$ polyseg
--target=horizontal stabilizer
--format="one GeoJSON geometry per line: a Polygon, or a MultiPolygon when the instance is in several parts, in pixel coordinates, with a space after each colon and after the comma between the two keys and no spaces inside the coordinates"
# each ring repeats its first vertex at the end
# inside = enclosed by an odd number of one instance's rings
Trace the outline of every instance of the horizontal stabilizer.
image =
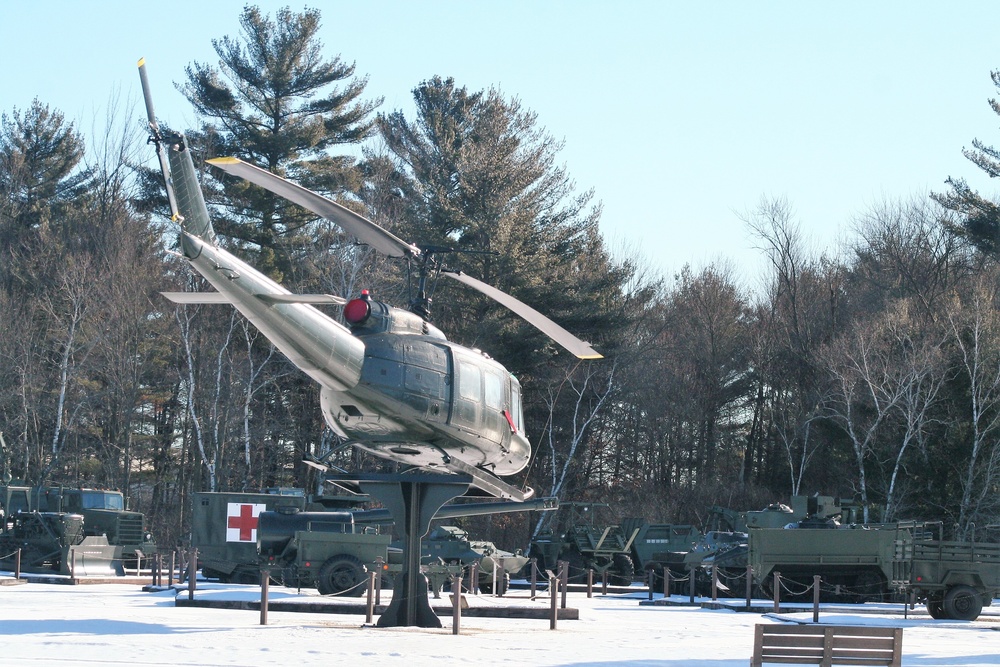
{"type": "Polygon", "coordinates": [[[327,294],[262,294],[257,297],[266,302],[274,304],[290,304],[294,303],[307,304],[326,304],[343,305],[347,303],[347,299],[333,295],[327,294]]]}
{"type": "MultiPolygon", "coordinates": [[[[256,297],[269,304],[322,304],[343,305],[348,301],[342,297],[326,294],[261,294],[256,297]]],[[[163,296],[174,303],[183,304],[230,304],[231,302],[225,295],[219,292],[160,292],[163,296]]]]}
{"type": "Polygon", "coordinates": [[[221,293],[217,292],[160,292],[164,297],[173,302],[179,304],[228,304],[232,302],[221,293]]]}

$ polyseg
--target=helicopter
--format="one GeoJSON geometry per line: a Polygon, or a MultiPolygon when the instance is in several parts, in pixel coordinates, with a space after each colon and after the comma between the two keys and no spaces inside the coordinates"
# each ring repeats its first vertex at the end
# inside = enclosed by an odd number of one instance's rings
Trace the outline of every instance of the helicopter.
{"type": "MultiPolygon", "coordinates": [[[[600,353],[532,307],[467,274],[446,268],[435,258],[444,249],[410,244],[354,211],[268,171],[231,156],[206,160],[213,167],[262,187],[338,224],[346,233],[383,254],[415,263],[419,271],[418,296],[407,311],[379,301],[366,291],[351,299],[329,294],[295,294],[219,246],[202,194],[189,148],[184,135],[160,129],[155,116],[143,58],[139,66],[150,136],[159,160],[173,220],[181,224],[179,252],[217,292],[162,292],[166,298],[177,304],[231,304],[300,369],[320,385],[320,406],[325,423],[348,445],[419,471],[468,475],[471,485],[487,495],[523,501],[533,495],[531,488],[519,488],[500,479],[522,471],[530,460],[531,446],[524,428],[521,385],[501,364],[479,350],[452,342],[428,320],[427,278],[432,274],[446,276],[487,295],[529,322],[580,359],[601,359],[600,353]],[[342,306],[345,325],[317,308],[321,305],[342,306]]],[[[311,464],[328,471],[324,463],[312,460],[311,464]]]]}

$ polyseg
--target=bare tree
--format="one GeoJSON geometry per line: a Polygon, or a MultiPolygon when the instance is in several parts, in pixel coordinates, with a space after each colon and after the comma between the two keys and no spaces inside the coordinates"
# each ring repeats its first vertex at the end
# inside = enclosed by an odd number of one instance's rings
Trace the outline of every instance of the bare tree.
{"type": "Polygon", "coordinates": [[[948,319],[961,360],[960,370],[968,382],[969,453],[964,476],[960,477],[962,492],[957,515],[958,529],[962,538],[980,518],[994,518],[1000,506],[994,490],[1000,478],[1000,442],[996,436],[1000,427],[1000,317],[997,312],[998,300],[996,274],[991,271],[978,282],[966,303],[956,302],[948,314],[948,319]]]}

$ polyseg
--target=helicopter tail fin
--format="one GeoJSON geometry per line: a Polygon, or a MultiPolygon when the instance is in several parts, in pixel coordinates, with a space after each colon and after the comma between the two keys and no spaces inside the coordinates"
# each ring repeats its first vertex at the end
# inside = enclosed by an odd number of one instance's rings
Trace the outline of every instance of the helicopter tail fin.
{"type": "MultiPolygon", "coordinates": [[[[146,72],[144,57],[138,61],[140,77],[150,133],[149,142],[155,144],[171,210],[171,218],[181,224],[184,232],[212,244],[217,245],[215,234],[202,193],[186,138],[182,134],[160,128],[156,119],[146,72]]],[[[191,248],[182,243],[186,255],[191,248]]]]}

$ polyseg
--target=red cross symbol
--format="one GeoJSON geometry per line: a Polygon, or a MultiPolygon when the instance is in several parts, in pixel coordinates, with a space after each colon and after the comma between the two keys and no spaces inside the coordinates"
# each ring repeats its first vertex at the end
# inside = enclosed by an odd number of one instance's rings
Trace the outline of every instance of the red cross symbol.
{"type": "Polygon", "coordinates": [[[258,527],[258,518],[253,515],[253,505],[239,505],[239,515],[228,517],[228,529],[239,529],[239,541],[251,541],[253,537],[253,531],[258,527]]]}

